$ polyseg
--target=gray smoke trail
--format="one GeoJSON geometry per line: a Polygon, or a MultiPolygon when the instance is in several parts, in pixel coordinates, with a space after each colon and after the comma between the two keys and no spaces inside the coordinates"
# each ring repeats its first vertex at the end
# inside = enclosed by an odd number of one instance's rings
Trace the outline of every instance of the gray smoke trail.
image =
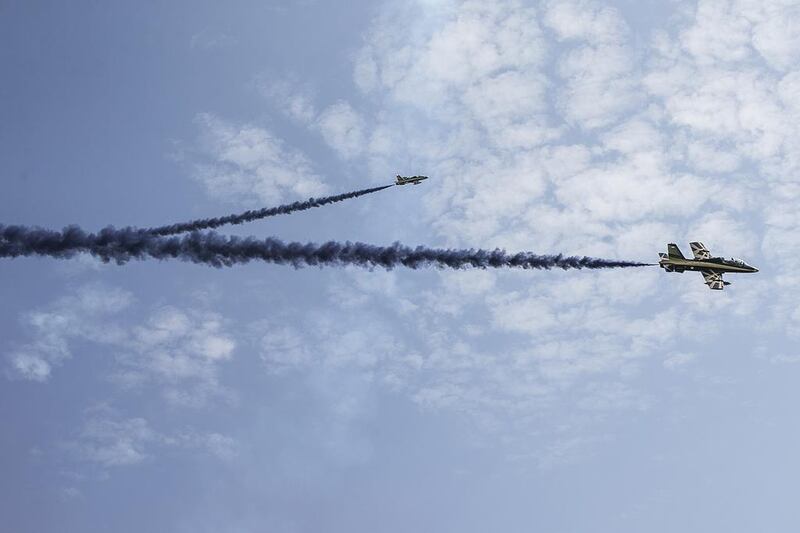
{"type": "Polygon", "coordinates": [[[244,213],[212,218],[202,219],[141,230],[154,235],[165,236],[194,231],[215,228],[229,224],[240,224],[269,217],[310,209],[377,192],[393,186],[393,184],[379,187],[371,188],[320,198],[311,198],[305,201],[300,201],[280,206],[255,210],[249,210],[244,213]]]}
{"type": "Polygon", "coordinates": [[[597,269],[650,266],[646,263],[557,255],[538,255],[528,252],[510,254],[503,250],[459,249],[440,249],[418,246],[414,248],[395,243],[390,246],[380,246],[358,243],[332,241],[322,244],[290,242],[286,243],[276,238],[258,239],[251,237],[222,236],[213,232],[201,233],[196,232],[180,237],[160,237],[132,228],[118,229],[108,227],[95,234],[87,233],[77,226],[66,227],[62,232],[18,226],[0,226],[0,257],[14,257],[35,255],[68,258],[78,253],[89,253],[103,260],[123,264],[133,259],[177,259],[219,267],[258,261],[290,265],[296,268],[307,266],[333,266],[354,265],[362,267],[382,267],[387,269],[402,266],[414,269],[428,267],[461,269],[468,267],[478,268],[567,269],[597,269]]]}

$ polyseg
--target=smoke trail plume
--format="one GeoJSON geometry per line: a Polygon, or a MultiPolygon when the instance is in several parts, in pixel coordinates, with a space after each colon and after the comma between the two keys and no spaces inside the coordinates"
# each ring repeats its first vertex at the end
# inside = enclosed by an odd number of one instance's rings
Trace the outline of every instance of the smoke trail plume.
{"type": "Polygon", "coordinates": [[[68,258],[78,253],[89,253],[103,260],[123,264],[133,259],[177,259],[218,267],[229,266],[257,261],[288,265],[298,268],[305,266],[339,266],[350,265],[391,269],[400,266],[416,269],[427,267],[460,269],[470,267],[476,268],[569,269],[598,269],[649,266],[645,263],[559,255],[539,255],[528,252],[510,253],[500,249],[491,250],[473,249],[441,249],[418,246],[414,248],[395,243],[390,246],[378,246],[360,243],[330,241],[323,244],[290,242],[286,243],[276,238],[258,239],[251,237],[222,236],[213,232],[201,233],[196,232],[178,237],[160,237],[132,228],[118,229],[108,227],[95,234],[85,232],[77,226],[66,227],[62,232],[19,226],[0,226],[0,257],[14,257],[35,255],[68,258]]]}
{"type": "Polygon", "coordinates": [[[243,213],[219,217],[202,219],[141,230],[154,235],[165,236],[188,232],[215,228],[229,224],[240,224],[269,217],[310,209],[377,192],[393,186],[393,184],[379,187],[369,188],[337,195],[318,198],[311,198],[305,201],[300,201],[280,206],[255,210],[249,210],[243,213]]]}

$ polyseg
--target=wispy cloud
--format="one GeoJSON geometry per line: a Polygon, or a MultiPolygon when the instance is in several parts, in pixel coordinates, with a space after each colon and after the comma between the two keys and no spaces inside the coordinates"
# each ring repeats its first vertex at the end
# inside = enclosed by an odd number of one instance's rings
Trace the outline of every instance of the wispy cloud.
{"type": "Polygon", "coordinates": [[[205,185],[209,193],[216,198],[250,204],[262,203],[272,204],[284,202],[288,198],[306,198],[327,193],[329,189],[314,171],[308,158],[297,150],[291,148],[265,128],[247,124],[234,124],[206,113],[198,115],[196,120],[199,130],[199,149],[195,155],[198,160],[193,162],[195,178],[205,185]]]}
{"type": "Polygon", "coordinates": [[[224,322],[219,315],[209,312],[186,311],[171,307],[163,307],[154,311],[144,324],[132,328],[127,342],[121,347],[120,368],[113,376],[114,380],[127,387],[135,387],[151,383],[159,384],[165,398],[172,404],[190,406],[200,406],[212,398],[231,398],[231,392],[219,382],[219,365],[231,359],[237,342],[224,331],[224,322]]]}
{"type": "MultiPolygon", "coordinates": [[[[489,3],[457,2],[389,4],[375,20],[354,62],[354,81],[368,105],[341,102],[362,141],[356,150],[339,137],[322,136],[343,160],[386,173],[401,161],[434,176],[421,206],[432,237],[451,243],[562,250],[601,256],[645,257],[671,241],[702,239],[716,252],[734,255],[790,258],[798,248],[794,177],[800,160],[794,156],[798,137],[796,54],[791,29],[800,15],[784,3],[706,1],[680,6],[648,42],[633,33],[620,10],[592,1],[544,2],[533,8],[514,1],[489,3]]],[[[410,325],[401,342],[378,317],[367,318],[371,338],[392,347],[392,358],[354,358],[425,406],[461,411],[492,427],[526,428],[520,435],[541,435],[541,424],[560,420],[574,429],[550,432],[565,456],[580,443],[591,443],[598,410],[608,414],[648,408],[650,397],[637,388],[637,376],[651,361],[666,369],[690,368],[693,358],[679,347],[688,340],[708,342],[740,321],[756,306],[778,301],[774,323],[784,325],[792,314],[800,279],[785,271],[779,289],[750,278],[735,285],[736,306],[727,294],[710,301],[701,280],[673,277],[667,284],[658,271],[534,280],[511,273],[492,274],[482,283],[459,283],[466,273],[441,274],[440,283],[334,287],[332,303],[352,311],[390,299],[387,322],[410,325]],[[718,323],[715,314],[730,309],[728,321],[718,323]]],[[[265,359],[273,370],[330,363],[334,347],[356,341],[309,325],[310,337],[284,323],[263,337],[265,359]]]]}
{"type": "Polygon", "coordinates": [[[219,367],[233,356],[236,342],[226,330],[224,321],[218,314],[200,309],[180,309],[173,306],[157,307],[140,324],[123,312],[132,310],[135,297],[127,291],[101,285],[86,285],[42,308],[24,315],[23,322],[30,330],[32,341],[9,349],[9,373],[15,377],[42,382],[52,379],[55,367],[72,357],[72,345],[78,342],[88,342],[111,349],[115,353],[117,365],[111,378],[126,388],[157,386],[168,403],[176,405],[199,406],[214,398],[232,398],[232,393],[219,382],[219,367]]]}
{"type": "Polygon", "coordinates": [[[12,375],[20,378],[43,382],[49,379],[54,368],[73,356],[69,345],[73,340],[84,339],[102,343],[118,343],[126,334],[118,327],[101,327],[99,323],[122,312],[131,306],[134,300],[133,296],[125,291],[100,285],[86,285],[69,295],[56,300],[52,303],[38,310],[24,314],[21,320],[24,327],[31,331],[32,340],[20,346],[10,348],[7,354],[10,364],[12,375]]]}
{"type": "Polygon", "coordinates": [[[132,466],[154,459],[155,452],[171,448],[206,453],[223,460],[230,460],[236,457],[238,445],[233,438],[215,432],[205,433],[188,430],[169,433],[160,432],[154,429],[149,421],[140,417],[125,417],[115,409],[106,404],[100,404],[86,410],[83,423],[75,437],[62,443],[61,447],[73,460],[94,465],[102,470],[132,466]]]}
{"type": "Polygon", "coordinates": [[[313,101],[313,92],[307,85],[303,85],[293,78],[281,79],[274,79],[274,75],[260,75],[255,82],[256,89],[283,114],[303,124],[311,124],[315,119],[317,115],[316,107],[313,101]]]}

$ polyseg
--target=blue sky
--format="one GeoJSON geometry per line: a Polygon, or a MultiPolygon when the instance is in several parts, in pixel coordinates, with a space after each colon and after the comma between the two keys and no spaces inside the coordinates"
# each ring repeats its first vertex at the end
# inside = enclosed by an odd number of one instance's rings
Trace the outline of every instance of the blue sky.
{"type": "Polygon", "coordinates": [[[231,228],[230,233],[317,242],[329,239],[522,250],[653,261],[668,242],[701,241],[719,255],[741,257],[760,268],[758,275],[730,276],[725,292],[709,291],[696,273],[667,274],[657,269],[553,272],[323,269],[254,264],[226,269],[153,261],[108,266],[85,256],[66,261],[31,258],[0,262],[0,473],[0,512],[9,531],[461,531],[794,531],[800,523],[795,501],[800,468],[796,420],[800,278],[796,272],[800,151],[800,9],[794,1],[551,2],[411,0],[403,2],[266,2],[74,3],[0,3],[0,221],[51,227],[151,226],[233,212],[391,182],[395,174],[432,176],[420,187],[395,188],[328,207],[231,228]]]}

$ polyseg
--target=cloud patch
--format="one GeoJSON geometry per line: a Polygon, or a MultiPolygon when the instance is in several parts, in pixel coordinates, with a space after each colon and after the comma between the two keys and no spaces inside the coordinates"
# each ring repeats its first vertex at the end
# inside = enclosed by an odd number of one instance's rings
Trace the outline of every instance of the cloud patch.
{"type": "Polygon", "coordinates": [[[155,308],[140,324],[131,323],[127,312],[132,310],[134,299],[133,294],[120,289],[99,285],[86,285],[42,308],[23,315],[23,323],[30,330],[33,340],[7,351],[9,375],[13,377],[41,382],[52,379],[55,368],[73,356],[74,344],[86,342],[110,351],[115,355],[116,367],[110,378],[126,388],[158,387],[167,402],[174,405],[200,406],[214,398],[232,399],[232,393],[219,382],[219,367],[232,358],[237,343],[226,330],[225,322],[218,314],[198,309],[181,309],[170,305],[155,308]]]}
{"type": "Polygon", "coordinates": [[[170,433],[165,433],[155,430],[149,421],[141,417],[125,417],[115,409],[106,404],[101,404],[86,410],[83,423],[74,438],[63,442],[61,447],[76,461],[93,465],[103,470],[134,466],[154,459],[154,452],[169,449],[194,450],[217,457],[222,460],[231,460],[237,456],[238,445],[233,438],[215,432],[205,433],[187,430],[170,433]]]}
{"type": "Polygon", "coordinates": [[[199,161],[194,164],[193,176],[204,185],[210,195],[216,198],[250,204],[259,203],[264,204],[281,203],[288,199],[306,198],[327,193],[329,188],[314,171],[308,158],[297,150],[292,149],[265,128],[247,124],[239,125],[228,122],[207,113],[197,115],[196,121],[199,131],[199,161]]]}
{"type": "MultiPolygon", "coordinates": [[[[383,7],[354,60],[353,79],[366,105],[345,104],[359,118],[357,132],[366,140],[358,151],[328,137],[328,144],[349,164],[360,163],[376,173],[388,173],[399,164],[422,168],[431,176],[420,205],[423,230],[407,228],[411,235],[461,246],[496,246],[612,257],[654,258],[667,242],[704,239],[715,253],[757,258],[760,250],[789,262],[799,249],[796,212],[800,113],[792,32],[798,13],[787,2],[705,1],[678,5],[663,27],[644,37],[629,28],[622,8],[584,0],[540,3],[532,7],[512,0],[488,4],[468,1],[391,3],[383,7]]],[[[733,292],[711,300],[702,280],[688,275],[665,278],[657,271],[562,277],[553,272],[545,281],[503,271],[464,286],[465,273],[441,273],[436,282],[364,284],[331,289],[336,317],[390,300],[384,324],[376,315],[364,318],[379,342],[398,347],[392,357],[355,358],[347,364],[369,372],[423,406],[465,413],[495,436],[525,435],[520,450],[562,459],[603,438],[597,420],[647,409],[652,400],[636,377],[647,368],[691,371],[696,360],[679,350],[685,341],[710,343],[744,325],[748,310],[780,297],[769,283],[734,278],[733,292]],[[388,324],[403,324],[408,328],[398,345],[388,324]]],[[[264,336],[265,361],[273,372],[332,364],[339,345],[370,346],[309,325],[310,337],[284,323],[264,336]]],[[[780,290],[797,295],[799,278],[784,271],[780,290]]],[[[774,321],[783,325],[796,307],[787,296],[774,321]]]]}

